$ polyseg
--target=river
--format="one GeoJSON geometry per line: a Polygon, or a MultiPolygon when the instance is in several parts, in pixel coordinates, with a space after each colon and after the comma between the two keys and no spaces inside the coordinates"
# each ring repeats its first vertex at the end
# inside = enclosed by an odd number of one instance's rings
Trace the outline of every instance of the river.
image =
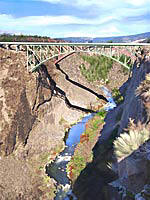
{"type": "MultiPolygon", "coordinates": [[[[55,200],[67,200],[71,199],[75,200],[77,199],[73,193],[72,192],[71,187],[71,183],[67,175],[66,169],[67,165],[74,153],[75,148],[76,146],[80,141],[80,136],[85,130],[85,126],[86,122],[94,116],[94,114],[90,114],[85,117],[79,122],[71,127],[70,131],[69,132],[67,140],[65,142],[65,148],[56,158],[52,163],[46,166],[46,172],[50,177],[55,179],[57,183],[57,191],[56,195],[55,200]]],[[[107,88],[103,86],[101,89],[105,93],[106,97],[109,102],[105,105],[104,110],[108,111],[116,107],[116,105],[113,99],[111,94],[107,88]]]]}

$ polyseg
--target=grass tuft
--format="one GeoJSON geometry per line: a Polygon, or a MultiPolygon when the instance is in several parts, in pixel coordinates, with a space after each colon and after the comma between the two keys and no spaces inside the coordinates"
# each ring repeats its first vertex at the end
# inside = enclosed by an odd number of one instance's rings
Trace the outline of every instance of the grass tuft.
{"type": "Polygon", "coordinates": [[[123,159],[130,155],[135,151],[148,140],[150,139],[150,131],[145,127],[139,123],[138,123],[137,127],[135,124],[134,126],[132,121],[129,121],[133,124],[129,127],[128,132],[129,130],[128,134],[127,132],[122,133],[114,142],[114,146],[115,154],[118,159],[123,159]]]}

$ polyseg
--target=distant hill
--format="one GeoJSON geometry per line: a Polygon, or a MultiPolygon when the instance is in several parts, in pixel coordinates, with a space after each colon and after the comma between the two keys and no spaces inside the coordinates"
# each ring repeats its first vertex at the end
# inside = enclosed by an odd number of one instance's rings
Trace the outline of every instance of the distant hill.
{"type": "Polygon", "coordinates": [[[52,42],[56,43],[57,41],[57,43],[62,42],[66,42],[63,40],[53,39],[49,37],[45,37],[36,35],[31,36],[33,35],[16,35],[5,33],[1,34],[0,35],[0,42],[49,42],[53,43],[52,42]]]}
{"type": "Polygon", "coordinates": [[[94,38],[88,37],[75,37],[57,38],[51,38],[47,36],[30,35],[17,35],[9,33],[1,33],[3,31],[0,31],[0,40],[2,42],[67,42],[84,43],[90,42],[93,43],[100,43],[107,42],[120,43],[135,42],[133,41],[142,42],[147,42],[149,38],[149,43],[150,41],[150,32],[143,33],[134,35],[125,36],[107,37],[98,37],[94,38]]]}
{"type": "Polygon", "coordinates": [[[115,43],[120,43],[124,42],[122,43],[132,42],[137,40],[141,40],[141,43],[143,38],[143,42],[146,42],[147,39],[150,38],[150,32],[145,32],[147,33],[143,33],[134,35],[124,36],[108,37],[98,37],[94,38],[86,37],[74,37],[58,38],[69,42],[80,42],[78,43],[84,42],[82,43],[90,42],[95,43],[106,42],[111,41],[115,43]]]}

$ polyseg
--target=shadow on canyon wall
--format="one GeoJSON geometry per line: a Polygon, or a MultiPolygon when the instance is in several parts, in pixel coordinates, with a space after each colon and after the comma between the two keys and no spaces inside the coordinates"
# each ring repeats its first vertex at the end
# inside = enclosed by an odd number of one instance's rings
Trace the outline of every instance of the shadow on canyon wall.
{"type": "MultiPolygon", "coordinates": [[[[134,137],[135,140],[126,142],[126,146],[122,145],[124,146],[122,150],[126,155],[127,149],[131,147],[131,153],[120,160],[116,157],[113,151],[113,145],[114,141],[120,134],[125,132],[129,133],[131,129],[130,124],[130,120],[131,118],[135,125],[134,129],[134,133],[139,134],[146,129],[149,133],[150,127],[150,122],[146,120],[149,119],[149,111],[150,107],[146,100],[149,99],[147,95],[143,101],[140,95],[138,97],[136,92],[138,87],[144,87],[139,89],[145,94],[148,91],[150,83],[149,79],[149,75],[147,80],[146,77],[150,72],[150,62],[143,61],[139,66],[137,62],[134,63],[132,71],[132,76],[121,86],[120,90],[124,97],[124,102],[111,111],[107,113],[105,120],[105,124],[102,130],[101,130],[99,139],[93,149],[93,153],[94,157],[92,162],[88,164],[81,172],[79,176],[75,182],[73,186],[73,191],[79,200],[93,200],[91,199],[99,200],[116,200],[121,199],[118,192],[108,184],[112,181],[117,179],[118,175],[119,180],[123,180],[122,185],[127,188],[127,191],[131,191],[134,193],[138,193],[143,189],[144,185],[149,183],[150,179],[149,166],[150,164],[148,158],[148,144],[147,146],[142,142],[140,145],[140,147],[133,151],[132,148],[133,144],[138,143],[138,137],[134,137]],[[113,161],[116,165],[116,173],[113,174],[112,170],[108,168],[107,163],[111,163],[113,161]],[[142,83],[145,79],[146,84],[142,83]],[[139,121],[142,125],[138,126],[139,121]]],[[[128,197],[125,199],[134,199],[128,197]]]]}
{"type": "MultiPolygon", "coordinates": [[[[93,113],[97,112],[91,109],[88,109],[78,106],[71,104],[69,100],[66,95],[65,91],[64,91],[58,87],[57,86],[56,82],[54,81],[48,72],[48,71],[45,65],[43,63],[40,68],[39,68],[37,72],[38,72],[38,76],[36,82],[37,86],[36,93],[36,97],[33,106],[32,110],[38,110],[39,107],[45,103],[51,101],[52,97],[55,96],[64,100],[66,104],[69,108],[74,109],[88,113],[93,113]],[[43,87],[49,90],[50,90],[50,96],[49,98],[44,100],[36,106],[37,102],[37,96],[38,92],[41,87],[43,87]]],[[[56,68],[60,70],[66,76],[66,80],[67,80],[73,84],[97,96],[98,98],[103,100],[107,102],[107,99],[102,95],[97,94],[97,93],[90,89],[76,82],[71,80],[67,74],[62,70],[61,69],[58,64],[56,64],[56,68]]]]}
{"type": "Polygon", "coordinates": [[[57,64],[59,63],[55,64],[57,69],[62,72],[65,76],[65,79],[76,86],[77,86],[91,93],[96,96],[100,99],[104,100],[105,102],[109,102],[108,101],[104,96],[99,94],[95,92],[89,88],[88,88],[85,86],[84,86],[77,82],[70,79],[68,75],[61,69],[59,64],[57,64]]]}

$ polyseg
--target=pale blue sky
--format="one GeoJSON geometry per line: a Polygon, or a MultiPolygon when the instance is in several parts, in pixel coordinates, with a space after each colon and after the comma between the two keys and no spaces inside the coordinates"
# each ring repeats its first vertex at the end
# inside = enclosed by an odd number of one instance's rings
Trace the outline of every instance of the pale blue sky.
{"type": "Polygon", "coordinates": [[[77,36],[84,37],[104,37],[125,35],[136,34],[146,32],[150,32],[150,0],[0,0],[0,32],[6,32],[28,34],[41,35],[53,37],[68,37],[72,36],[77,37],[77,36]]]}

